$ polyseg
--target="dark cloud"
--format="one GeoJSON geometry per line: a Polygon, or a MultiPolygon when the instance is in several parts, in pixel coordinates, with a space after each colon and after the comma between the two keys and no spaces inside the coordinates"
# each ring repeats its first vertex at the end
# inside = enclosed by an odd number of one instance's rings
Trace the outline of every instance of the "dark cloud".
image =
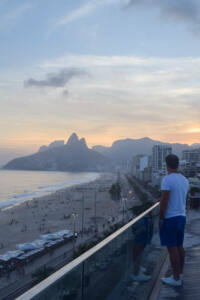
{"type": "Polygon", "coordinates": [[[38,80],[31,78],[25,81],[24,84],[25,87],[33,87],[31,86],[40,87],[52,87],[54,88],[65,87],[66,85],[72,78],[82,76],[87,74],[85,71],[77,68],[65,68],[56,73],[51,73],[47,74],[45,79],[43,80],[38,80]]]}
{"type": "Polygon", "coordinates": [[[176,22],[184,22],[192,26],[193,29],[196,29],[197,25],[200,29],[200,9],[199,0],[129,0],[129,4],[125,7],[129,8],[132,6],[138,7],[140,6],[145,7],[149,9],[158,9],[160,12],[161,17],[167,18],[172,20],[176,22]]]}
{"type": "Polygon", "coordinates": [[[68,97],[69,95],[69,91],[66,89],[64,89],[62,94],[64,95],[62,96],[68,97]]]}

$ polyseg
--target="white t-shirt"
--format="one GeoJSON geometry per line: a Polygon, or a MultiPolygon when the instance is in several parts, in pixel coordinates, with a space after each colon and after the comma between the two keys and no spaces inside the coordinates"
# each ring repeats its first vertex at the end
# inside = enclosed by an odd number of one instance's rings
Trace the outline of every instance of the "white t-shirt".
{"type": "Polygon", "coordinates": [[[181,174],[179,173],[171,173],[163,178],[161,185],[161,190],[163,191],[165,190],[170,191],[168,205],[165,215],[165,218],[169,218],[177,216],[185,216],[186,214],[186,199],[189,186],[188,180],[181,174]]]}

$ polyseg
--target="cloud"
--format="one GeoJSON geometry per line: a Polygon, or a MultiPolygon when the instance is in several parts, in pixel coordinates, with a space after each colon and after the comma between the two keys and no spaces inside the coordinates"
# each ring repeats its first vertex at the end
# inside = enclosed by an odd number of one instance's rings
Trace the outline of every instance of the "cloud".
{"type": "Polygon", "coordinates": [[[122,0],[90,0],[83,5],[72,11],[63,16],[59,19],[55,25],[55,27],[57,27],[64,26],[68,24],[76,21],[82,18],[87,16],[92,13],[99,7],[115,4],[121,3],[124,1],[122,0]]]}
{"type": "Polygon", "coordinates": [[[43,80],[38,80],[31,78],[25,81],[24,84],[25,87],[50,87],[54,88],[65,87],[66,85],[72,78],[86,75],[87,73],[83,70],[76,68],[65,68],[56,73],[51,73],[47,74],[45,79],[43,80]]]}
{"type": "Polygon", "coordinates": [[[75,21],[87,15],[93,11],[96,7],[96,3],[93,1],[94,2],[89,2],[75,10],[67,14],[60,19],[57,24],[59,27],[59,25],[62,26],[75,21]]]}
{"type": "Polygon", "coordinates": [[[87,55],[65,55],[67,56],[60,57],[53,60],[47,60],[43,62],[40,66],[40,67],[45,69],[52,68],[59,68],[63,66],[69,67],[74,66],[78,66],[82,68],[93,67],[123,67],[140,66],[138,67],[144,66],[148,66],[158,62],[158,59],[156,59],[149,57],[124,56],[107,56],[87,55]]]}
{"type": "Polygon", "coordinates": [[[188,25],[192,25],[192,29],[196,29],[196,27],[198,28],[200,24],[200,8],[199,4],[197,0],[147,0],[149,1],[143,0],[130,0],[126,8],[130,8],[131,6],[136,7],[142,7],[150,9],[158,9],[161,17],[167,19],[172,20],[176,22],[180,22],[185,23],[188,25]]]}
{"type": "Polygon", "coordinates": [[[199,6],[193,0],[187,1],[189,0],[181,0],[183,1],[177,0],[171,0],[167,1],[164,1],[164,6],[162,1],[159,2],[162,3],[163,6],[161,12],[164,16],[172,18],[177,21],[184,21],[195,22],[199,21],[199,6]]]}
{"type": "Polygon", "coordinates": [[[31,3],[25,3],[10,11],[5,14],[4,14],[0,16],[1,20],[0,27],[0,31],[2,31],[6,29],[11,29],[21,17],[25,12],[31,8],[32,8],[33,4],[31,3]]]}
{"type": "MultiPolygon", "coordinates": [[[[10,90],[6,99],[1,88],[1,127],[11,123],[14,128],[19,120],[23,117],[32,128],[39,128],[44,121],[47,132],[54,130],[55,134],[66,127],[83,131],[91,127],[102,126],[102,131],[96,135],[106,141],[114,136],[123,135],[151,136],[167,140],[195,142],[199,136],[196,130],[185,135],[185,131],[192,128],[199,128],[199,105],[200,58],[184,57],[151,57],[79,55],[67,55],[39,65],[35,72],[39,70],[43,72],[32,76],[35,81],[28,83],[37,87],[47,87],[41,101],[41,95],[36,89],[26,90],[10,90]],[[59,74],[66,70],[87,70],[92,76],[75,77],[64,83],[60,78],[59,74]],[[52,82],[53,78],[58,77],[56,84],[52,82]],[[104,128],[108,129],[105,134],[104,128]]],[[[2,70],[2,79],[6,76],[2,70]]],[[[15,77],[19,79],[19,71],[15,77]]]]}
{"type": "Polygon", "coordinates": [[[64,95],[62,96],[68,97],[69,95],[69,91],[66,89],[64,89],[62,94],[64,95]]]}

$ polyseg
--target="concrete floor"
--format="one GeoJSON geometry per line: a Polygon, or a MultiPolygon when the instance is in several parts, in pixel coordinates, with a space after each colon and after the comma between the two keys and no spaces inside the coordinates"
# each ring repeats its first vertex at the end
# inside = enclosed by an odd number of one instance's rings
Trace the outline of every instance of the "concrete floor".
{"type": "MultiPolygon", "coordinates": [[[[166,285],[160,284],[160,290],[155,300],[166,300],[170,299],[179,300],[200,300],[200,211],[190,211],[188,217],[188,223],[186,229],[186,236],[185,241],[186,255],[183,284],[181,287],[173,287],[166,285]]],[[[171,275],[171,269],[168,264],[167,271],[165,272],[165,276],[171,275]]]]}

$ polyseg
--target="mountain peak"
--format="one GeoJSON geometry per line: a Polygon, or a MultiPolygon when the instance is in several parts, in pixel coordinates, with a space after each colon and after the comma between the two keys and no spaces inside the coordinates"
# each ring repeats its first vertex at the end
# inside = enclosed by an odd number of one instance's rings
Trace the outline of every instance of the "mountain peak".
{"type": "Polygon", "coordinates": [[[60,146],[64,146],[64,140],[56,140],[52,142],[51,142],[48,147],[49,149],[52,148],[59,147],[60,146]]]}
{"type": "Polygon", "coordinates": [[[79,141],[80,145],[82,145],[84,147],[88,148],[87,145],[85,138],[81,138],[79,141]]]}
{"type": "Polygon", "coordinates": [[[144,138],[140,138],[139,140],[146,141],[152,141],[152,139],[148,137],[142,137],[144,138]]]}
{"type": "Polygon", "coordinates": [[[69,138],[66,144],[68,145],[72,145],[78,142],[79,140],[78,135],[75,133],[73,133],[69,138]]]}

